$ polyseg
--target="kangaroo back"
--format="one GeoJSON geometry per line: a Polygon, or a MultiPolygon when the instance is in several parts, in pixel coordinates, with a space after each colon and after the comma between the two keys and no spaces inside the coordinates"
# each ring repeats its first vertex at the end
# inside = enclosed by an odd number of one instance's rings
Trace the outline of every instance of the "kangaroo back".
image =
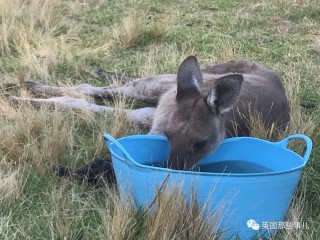
{"type": "MultiPolygon", "coordinates": [[[[227,137],[236,136],[246,136],[250,134],[250,115],[254,115],[262,121],[266,129],[270,128],[273,123],[277,129],[282,130],[286,128],[290,118],[290,112],[283,82],[280,76],[275,72],[259,64],[248,61],[236,61],[232,60],[224,63],[209,65],[204,65],[201,67],[202,73],[215,81],[214,79],[220,76],[227,75],[233,73],[238,73],[243,75],[244,79],[239,97],[237,102],[232,110],[225,114],[226,133],[227,137]]],[[[209,79],[209,87],[213,84],[209,79]]]]}

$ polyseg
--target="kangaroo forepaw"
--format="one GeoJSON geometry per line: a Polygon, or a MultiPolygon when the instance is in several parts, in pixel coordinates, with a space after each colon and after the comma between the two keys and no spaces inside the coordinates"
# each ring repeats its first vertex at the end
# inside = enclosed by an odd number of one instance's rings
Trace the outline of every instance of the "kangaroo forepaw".
{"type": "Polygon", "coordinates": [[[62,166],[57,166],[53,168],[53,172],[58,176],[63,177],[71,177],[81,181],[90,183],[96,186],[100,186],[105,184],[104,183],[114,184],[116,181],[111,160],[108,158],[101,159],[99,158],[95,158],[94,161],[80,168],[72,169],[62,166]]]}
{"type": "Polygon", "coordinates": [[[40,88],[38,87],[43,87],[44,85],[40,83],[33,81],[30,80],[25,82],[25,86],[28,91],[33,91],[35,89],[40,88]]]}

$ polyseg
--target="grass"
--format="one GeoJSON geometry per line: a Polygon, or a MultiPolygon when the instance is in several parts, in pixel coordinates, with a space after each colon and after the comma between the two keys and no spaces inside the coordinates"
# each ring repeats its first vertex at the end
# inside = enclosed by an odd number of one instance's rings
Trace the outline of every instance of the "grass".
{"type": "MultiPolygon", "coordinates": [[[[290,221],[307,220],[311,229],[281,231],[274,239],[320,239],[320,177],[320,164],[317,160],[320,150],[319,120],[320,114],[320,95],[318,89],[320,81],[320,8],[317,0],[273,0],[269,1],[259,0],[242,1],[238,0],[152,1],[133,0],[49,1],[0,0],[0,86],[8,83],[21,84],[30,78],[51,85],[71,85],[85,83],[101,86],[110,84],[98,78],[94,71],[100,67],[112,71],[130,75],[143,76],[165,73],[174,73],[183,58],[191,54],[197,55],[201,63],[209,63],[233,59],[248,59],[262,63],[280,73],[284,80],[293,112],[290,133],[303,133],[309,135],[314,143],[313,153],[306,168],[288,215],[290,221]],[[314,103],[313,109],[301,109],[300,103],[314,103]]],[[[197,212],[187,211],[184,200],[178,192],[173,196],[160,195],[162,204],[157,211],[145,215],[140,211],[134,211],[130,205],[123,206],[113,188],[97,189],[53,176],[50,168],[58,163],[77,167],[97,156],[108,155],[102,140],[102,132],[111,132],[116,136],[141,132],[139,128],[128,125],[121,110],[126,104],[121,99],[115,104],[119,107],[114,116],[93,115],[85,111],[80,113],[53,111],[47,108],[35,109],[27,104],[12,106],[4,98],[0,98],[0,209],[0,239],[186,239],[209,239],[215,232],[206,227],[206,223],[198,218],[197,212]]],[[[268,138],[258,124],[254,135],[268,138]]],[[[19,96],[29,96],[28,92],[18,89],[12,92],[19,96]]]]}

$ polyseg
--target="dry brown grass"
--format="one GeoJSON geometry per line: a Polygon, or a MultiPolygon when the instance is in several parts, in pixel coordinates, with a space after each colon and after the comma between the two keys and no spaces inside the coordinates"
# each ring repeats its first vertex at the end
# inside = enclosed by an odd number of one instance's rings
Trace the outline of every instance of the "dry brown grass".
{"type": "Polygon", "coordinates": [[[126,48],[131,46],[137,43],[138,40],[142,33],[143,29],[141,16],[137,14],[131,14],[123,18],[122,22],[120,24],[116,24],[113,29],[113,39],[117,45],[118,44],[121,47],[126,48]]]}
{"type": "Polygon", "coordinates": [[[71,227],[73,223],[77,217],[81,216],[81,212],[78,216],[74,214],[72,205],[71,205],[74,200],[74,194],[73,189],[68,188],[66,184],[63,184],[56,189],[50,194],[50,205],[51,203],[50,209],[53,212],[48,212],[48,214],[52,214],[51,223],[52,224],[51,228],[52,234],[56,235],[55,238],[62,239],[66,239],[70,238],[71,232],[71,227]]]}
{"type": "Polygon", "coordinates": [[[150,206],[140,210],[135,209],[133,202],[124,200],[120,201],[119,197],[109,193],[106,199],[105,207],[98,209],[102,220],[103,232],[104,236],[110,236],[110,239],[137,239],[146,239],[150,240],[157,239],[167,240],[172,239],[219,239],[222,235],[217,232],[217,227],[211,226],[218,226],[219,220],[219,216],[213,212],[204,217],[203,214],[205,209],[200,207],[196,201],[196,195],[187,203],[182,190],[181,186],[171,186],[158,193],[154,202],[150,206]]]}
{"type": "Polygon", "coordinates": [[[137,62],[141,63],[137,73],[138,76],[150,76],[158,74],[175,73],[178,66],[178,63],[182,62],[184,58],[188,55],[192,55],[194,53],[191,51],[187,51],[187,45],[180,46],[173,44],[151,44],[147,49],[147,53],[138,53],[136,56],[137,62]]]}
{"type": "Polygon", "coordinates": [[[0,116],[3,117],[12,117],[16,115],[17,113],[16,108],[11,105],[7,100],[4,96],[3,98],[0,94],[0,116]]]}
{"type": "Polygon", "coordinates": [[[126,240],[127,239],[134,239],[137,230],[136,227],[138,223],[135,217],[135,212],[133,206],[131,202],[127,202],[127,204],[123,205],[119,198],[115,195],[113,196],[109,196],[110,198],[106,200],[105,207],[99,210],[100,216],[102,220],[103,234],[104,236],[108,236],[112,239],[126,240]]]}
{"type": "Polygon", "coordinates": [[[312,116],[308,116],[304,114],[302,110],[300,98],[300,94],[303,89],[303,83],[304,79],[296,72],[297,66],[294,66],[291,71],[287,72],[284,78],[284,82],[291,112],[291,116],[290,123],[289,127],[282,137],[286,135],[297,133],[304,134],[308,136],[313,136],[317,125],[315,120],[312,116]]]}
{"type": "Polygon", "coordinates": [[[5,168],[9,168],[3,163],[0,163],[1,170],[0,171],[0,205],[2,206],[7,205],[11,203],[14,203],[20,196],[23,186],[23,179],[24,181],[23,172],[22,170],[19,166],[18,168],[5,170],[5,168]]]}
{"type": "Polygon", "coordinates": [[[29,1],[15,0],[11,1],[5,0],[0,0],[0,17],[2,20],[0,31],[0,56],[13,56],[19,63],[21,69],[19,75],[24,75],[24,78],[28,79],[32,77],[39,77],[43,79],[50,79],[50,71],[56,67],[58,63],[63,61],[72,62],[73,58],[71,53],[71,49],[80,26],[75,24],[70,18],[77,8],[72,8],[67,2],[58,0],[56,1],[41,0],[40,2],[35,0],[29,1]],[[60,33],[61,29],[66,29],[65,34],[60,33]]]}
{"type": "Polygon", "coordinates": [[[168,30],[170,25],[168,24],[170,20],[166,16],[163,18],[151,19],[147,17],[144,13],[138,12],[131,12],[125,16],[120,23],[115,24],[112,29],[113,36],[112,40],[113,44],[122,48],[128,48],[134,45],[139,43],[143,35],[148,35],[152,36],[152,39],[156,39],[161,37],[166,34],[168,30]]]}
{"type": "MultiPolygon", "coordinates": [[[[261,1],[256,3],[242,2],[240,8],[237,1],[214,3],[219,5],[212,15],[200,8],[213,5],[211,1],[203,1],[192,4],[186,1],[175,2],[173,9],[169,3],[146,1],[128,1],[120,2],[100,0],[83,1],[13,0],[0,0],[0,66],[1,82],[21,83],[32,78],[39,78],[53,85],[55,81],[62,85],[71,85],[78,81],[98,84],[96,77],[75,79],[81,72],[92,73],[95,66],[101,64],[115,69],[124,68],[143,76],[155,74],[176,72],[177,64],[187,55],[196,53],[202,61],[221,61],[236,58],[250,58],[261,62],[283,72],[292,111],[292,119],[289,130],[277,138],[281,138],[292,133],[315,134],[315,121],[300,110],[300,99],[306,85],[316,88],[319,72],[313,56],[303,46],[307,41],[315,51],[319,52],[318,34],[316,21],[310,16],[300,18],[294,15],[298,9],[307,10],[318,5],[318,0],[276,0],[269,2],[261,1]],[[202,21],[192,22],[193,27],[186,26],[185,22],[190,16],[193,20],[211,18],[213,27],[203,29],[202,21]],[[104,17],[106,6],[118,10],[110,13],[111,25],[104,17]],[[297,22],[284,22],[289,16],[297,17],[297,22]],[[86,8],[94,11],[81,15],[76,15],[86,8]],[[64,77],[69,74],[69,68],[74,68],[75,75],[64,77]],[[273,19],[274,25],[268,24],[268,15],[273,19]],[[315,76],[303,76],[306,70],[315,76]],[[167,16],[180,16],[173,21],[167,16]],[[169,34],[168,39],[158,39],[169,34]],[[113,3],[123,6],[117,9],[113,3]],[[68,69],[58,69],[59,64],[64,67],[68,69]],[[254,23],[261,20],[261,26],[254,23]],[[96,26],[104,22],[104,27],[96,26]],[[310,34],[306,39],[305,32],[310,34]],[[56,75],[63,78],[55,79],[56,75]],[[106,4],[100,9],[100,4],[106,4]],[[280,59],[285,59],[285,65],[280,59]]],[[[2,158],[0,176],[0,204],[4,206],[0,220],[0,239],[78,239],[80,235],[85,239],[184,239],[211,239],[216,232],[207,225],[218,216],[207,219],[200,219],[201,208],[194,202],[190,208],[181,194],[180,190],[162,193],[151,210],[143,217],[133,209],[132,205],[123,206],[115,191],[84,197],[89,190],[72,182],[54,182],[47,170],[64,160],[70,165],[85,161],[93,156],[106,156],[105,145],[101,136],[103,132],[110,132],[116,137],[141,131],[128,124],[122,108],[132,106],[119,97],[114,116],[97,116],[85,111],[78,113],[52,111],[45,108],[35,109],[27,103],[13,107],[5,98],[0,98],[0,153],[2,158]],[[24,166],[32,168],[26,188],[24,166]]],[[[305,208],[308,203],[305,198],[305,185],[302,181],[302,186],[295,197],[287,217],[287,221],[301,221],[305,216],[305,208]]],[[[272,130],[262,128],[260,122],[253,119],[254,135],[263,138],[270,139],[272,130]]],[[[305,231],[293,232],[283,232],[284,239],[302,239],[305,231]]],[[[309,168],[305,175],[312,172],[317,177],[317,168],[309,168]]],[[[310,233],[310,239],[317,239],[317,233],[310,233]]],[[[318,181],[312,181],[307,184],[308,189],[318,181]]],[[[20,96],[29,97],[28,93],[21,91],[20,96]]],[[[308,199],[315,205],[316,199],[308,199]]]]}
{"type": "Polygon", "coordinates": [[[155,208],[148,213],[146,222],[148,231],[146,235],[146,239],[204,239],[219,239],[218,228],[220,220],[218,212],[213,212],[205,216],[204,213],[206,211],[205,206],[200,206],[197,201],[197,193],[192,195],[189,203],[187,203],[181,187],[177,186],[171,186],[160,193],[155,203],[155,208]]]}
{"type": "Polygon", "coordinates": [[[312,36],[311,41],[312,39],[312,47],[316,52],[320,53],[320,35],[316,35],[312,36]]]}
{"type": "MultiPolygon", "coordinates": [[[[306,200],[306,184],[308,184],[304,181],[301,181],[301,183],[299,187],[296,191],[294,197],[293,195],[293,200],[286,216],[286,220],[287,222],[296,223],[298,222],[302,224],[306,220],[304,212],[305,212],[305,208],[307,207],[306,200]]],[[[286,240],[293,239],[303,239],[303,232],[299,229],[285,229],[282,233],[282,234],[286,240]]]]}
{"type": "Polygon", "coordinates": [[[33,164],[43,169],[47,169],[48,160],[50,160],[49,164],[58,164],[63,158],[66,149],[73,144],[74,124],[72,121],[70,123],[70,115],[62,112],[49,110],[45,108],[35,109],[28,104],[22,104],[14,108],[8,105],[10,110],[8,114],[0,120],[0,126],[7,126],[0,129],[0,151],[3,155],[8,163],[20,165],[29,164],[33,164]]]}
{"type": "Polygon", "coordinates": [[[287,9],[287,11],[293,11],[291,10],[296,9],[304,7],[311,6],[318,3],[317,0],[276,0],[275,3],[276,4],[284,4],[287,9]]]}

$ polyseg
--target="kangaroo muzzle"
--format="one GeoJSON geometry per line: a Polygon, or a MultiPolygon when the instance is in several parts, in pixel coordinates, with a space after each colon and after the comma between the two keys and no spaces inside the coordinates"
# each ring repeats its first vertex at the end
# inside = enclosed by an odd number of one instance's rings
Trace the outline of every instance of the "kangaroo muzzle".
{"type": "Polygon", "coordinates": [[[187,153],[175,151],[171,151],[168,160],[168,168],[178,170],[190,170],[195,163],[196,162],[192,153],[187,153]]]}

